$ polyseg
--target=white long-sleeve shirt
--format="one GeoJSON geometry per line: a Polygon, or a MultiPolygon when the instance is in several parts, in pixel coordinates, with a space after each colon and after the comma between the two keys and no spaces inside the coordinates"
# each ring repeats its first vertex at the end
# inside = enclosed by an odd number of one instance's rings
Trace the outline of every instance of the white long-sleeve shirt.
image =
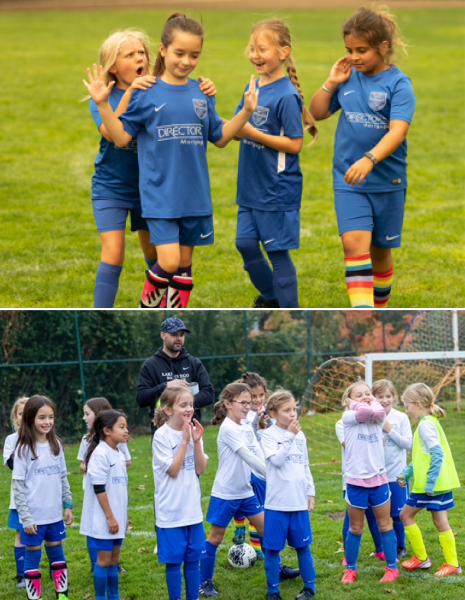
{"type": "Polygon", "coordinates": [[[411,450],[413,441],[413,435],[409,419],[407,415],[395,409],[391,409],[385,420],[393,426],[389,433],[383,432],[384,442],[385,464],[389,482],[396,481],[397,476],[401,475],[407,464],[407,451],[411,450]]]}

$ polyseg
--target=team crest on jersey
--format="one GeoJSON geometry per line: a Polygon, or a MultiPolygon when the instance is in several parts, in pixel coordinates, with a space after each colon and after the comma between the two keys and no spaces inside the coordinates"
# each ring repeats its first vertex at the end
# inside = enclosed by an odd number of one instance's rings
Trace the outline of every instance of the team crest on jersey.
{"type": "Polygon", "coordinates": [[[269,108],[257,106],[253,114],[253,120],[254,124],[258,127],[266,122],[269,114],[269,108]]]}
{"type": "Polygon", "coordinates": [[[304,446],[304,441],[300,439],[296,439],[296,444],[298,449],[302,452],[303,452],[304,446]]]}
{"type": "Polygon", "coordinates": [[[207,112],[207,101],[202,99],[193,99],[194,108],[197,115],[200,119],[202,119],[206,116],[207,112]]]}
{"type": "Polygon", "coordinates": [[[386,104],[387,97],[387,93],[381,92],[371,92],[369,98],[369,104],[372,109],[378,111],[382,109],[386,104]]]}
{"type": "Polygon", "coordinates": [[[252,444],[254,440],[254,435],[252,432],[248,431],[245,432],[247,443],[248,444],[252,444]]]}

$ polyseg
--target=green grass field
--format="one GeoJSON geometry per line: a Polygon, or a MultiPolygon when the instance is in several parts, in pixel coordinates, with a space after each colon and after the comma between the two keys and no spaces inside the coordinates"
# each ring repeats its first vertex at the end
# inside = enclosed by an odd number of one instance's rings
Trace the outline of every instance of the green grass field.
{"type": "MultiPolygon", "coordinates": [[[[96,61],[100,44],[111,30],[133,26],[144,28],[156,41],[169,11],[116,10],[112,11],[2,12],[1,21],[3,90],[0,97],[2,168],[0,176],[0,198],[2,283],[0,298],[1,307],[92,307],[95,271],[100,257],[100,240],[95,228],[90,201],[90,181],[99,140],[86,103],[81,103],[87,66],[96,61]]],[[[398,65],[412,78],[418,104],[409,136],[409,187],[402,248],[394,253],[396,276],[390,308],[461,307],[465,293],[465,279],[458,277],[464,260],[464,73],[464,11],[446,8],[439,10],[398,10],[398,21],[410,46],[409,56],[398,65]]],[[[332,206],[331,167],[335,117],[320,124],[321,135],[317,145],[302,150],[301,164],[304,175],[304,192],[301,216],[301,248],[293,253],[298,272],[301,307],[348,307],[342,253],[332,206]]],[[[250,307],[255,294],[235,247],[235,188],[238,146],[234,143],[222,151],[212,146],[208,149],[216,235],[215,245],[196,252],[194,265],[195,288],[190,307],[250,307]]],[[[222,117],[232,116],[253,68],[243,54],[252,24],[268,14],[262,12],[192,11],[187,14],[202,19],[206,33],[204,52],[194,76],[206,75],[218,85],[217,108],[222,117]]],[[[344,52],[339,26],[348,12],[342,10],[288,11],[297,71],[307,102],[324,80],[332,64],[344,52]]],[[[128,232],[126,257],[116,307],[137,307],[145,266],[135,235],[128,232]]]]}
{"type": "MultiPolygon", "coordinates": [[[[441,597],[451,600],[462,600],[465,575],[439,580],[432,574],[444,561],[437,534],[429,514],[420,513],[418,520],[434,565],[430,572],[406,573],[392,585],[380,585],[378,581],[383,573],[383,563],[369,557],[373,545],[367,527],[362,544],[359,563],[359,578],[353,586],[342,586],[339,582],[342,574],[340,545],[342,524],[340,517],[345,508],[342,496],[340,469],[340,448],[334,434],[334,424],[340,415],[333,413],[300,420],[308,440],[311,468],[315,480],[317,497],[316,506],[311,518],[314,541],[312,548],[317,576],[317,599],[345,600],[350,597],[359,600],[381,600],[389,596],[393,600],[436,600],[441,597]]],[[[129,470],[130,517],[132,529],[128,533],[122,549],[121,562],[128,571],[120,577],[121,598],[126,600],[167,599],[164,570],[152,553],[156,542],[153,526],[153,482],[150,437],[142,436],[134,439],[129,445],[134,463],[129,470]]],[[[66,450],[69,478],[73,494],[75,523],[68,531],[68,538],[64,543],[70,574],[70,600],[90,600],[94,598],[92,581],[85,540],[79,533],[80,512],[82,504],[82,478],[76,458],[78,445],[71,445],[66,450]]],[[[224,544],[220,547],[214,579],[223,600],[259,600],[265,598],[266,586],[263,564],[259,562],[250,570],[240,571],[229,566],[227,556],[233,531],[231,526],[227,532],[224,544]]],[[[19,600],[25,597],[24,590],[17,590],[14,583],[13,532],[6,528],[10,482],[10,471],[4,468],[0,480],[0,573],[1,577],[0,598],[7,600],[19,600]]],[[[454,456],[462,484],[465,484],[465,456],[463,449],[464,432],[463,421],[453,417],[450,412],[444,425],[454,456]]],[[[205,447],[210,459],[206,473],[201,477],[202,505],[205,515],[217,465],[216,440],[218,428],[209,426],[205,433],[205,447]]],[[[459,559],[465,564],[465,490],[463,486],[454,493],[456,508],[450,512],[450,523],[455,534],[459,559]]],[[[284,600],[292,600],[302,588],[300,579],[282,584],[281,593],[284,600]]],[[[43,561],[44,600],[54,598],[53,586],[46,573],[46,561],[43,561]]],[[[297,566],[295,551],[287,547],[282,554],[286,564],[297,566]]]]}

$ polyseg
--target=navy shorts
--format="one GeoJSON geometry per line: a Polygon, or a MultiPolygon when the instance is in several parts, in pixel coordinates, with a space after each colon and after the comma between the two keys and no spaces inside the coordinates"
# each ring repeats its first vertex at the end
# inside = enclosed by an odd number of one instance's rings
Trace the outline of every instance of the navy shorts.
{"type": "Polygon", "coordinates": [[[15,509],[11,509],[9,510],[8,523],[8,528],[13,529],[17,531],[21,531],[22,527],[21,523],[20,523],[18,511],[15,509]]]}
{"type": "Polygon", "coordinates": [[[390,489],[387,483],[382,485],[370,488],[355,485],[348,483],[346,491],[346,502],[353,507],[367,510],[368,506],[376,507],[381,506],[390,500],[390,489]]]}
{"type": "Polygon", "coordinates": [[[172,528],[161,528],[157,527],[158,559],[160,563],[177,564],[185,562],[198,562],[205,554],[205,534],[202,522],[197,524],[172,528]]]}
{"type": "Polygon", "coordinates": [[[121,230],[125,230],[128,213],[130,214],[131,222],[131,231],[136,231],[140,230],[149,231],[146,220],[142,216],[140,203],[130,201],[126,202],[119,200],[116,201],[105,199],[92,200],[94,216],[98,232],[103,232],[121,230]]]}
{"type": "Polygon", "coordinates": [[[445,493],[432,496],[425,494],[411,493],[406,502],[407,505],[418,508],[424,508],[430,511],[441,511],[448,510],[455,507],[452,490],[445,493]]]}
{"type": "Polygon", "coordinates": [[[312,544],[312,535],[308,510],[287,512],[265,509],[265,523],[263,543],[263,547],[270,550],[279,551],[285,548],[286,540],[292,548],[301,548],[312,544]]]}
{"type": "Polygon", "coordinates": [[[403,507],[407,501],[409,494],[409,486],[407,480],[407,486],[404,488],[399,485],[396,480],[392,482],[389,482],[389,486],[391,494],[391,511],[390,515],[392,518],[399,517],[401,511],[403,507]]]}
{"type": "Polygon", "coordinates": [[[20,540],[23,545],[30,546],[41,546],[44,540],[50,542],[55,542],[60,541],[66,538],[66,528],[63,520],[62,520],[52,524],[37,525],[37,534],[27,534],[22,528],[20,531],[20,540]]]}
{"type": "Polygon", "coordinates": [[[241,515],[247,517],[262,513],[264,509],[257,499],[255,495],[246,499],[230,500],[226,500],[211,496],[206,519],[206,521],[219,527],[227,527],[232,519],[237,515],[241,515]]]}
{"type": "Polygon", "coordinates": [[[121,546],[123,542],[123,538],[113,539],[103,539],[95,538],[87,535],[87,547],[96,549],[102,551],[107,551],[111,552],[115,546],[121,546]]]}
{"type": "Polygon", "coordinates": [[[281,251],[299,248],[300,224],[300,210],[288,211],[262,211],[239,206],[238,210],[236,240],[241,238],[254,239],[260,240],[266,252],[281,251]]]}
{"type": "Polygon", "coordinates": [[[184,246],[204,246],[214,244],[214,238],[213,215],[197,217],[185,217],[177,219],[146,218],[150,236],[150,242],[155,245],[161,245],[173,243],[178,243],[184,246]]]}
{"type": "Polygon", "coordinates": [[[406,189],[394,192],[376,193],[367,193],[347,192],[338,190],[334,190],[334,202],[338,225],[339,235],[349,231],[359,230],[372,232],[372,245],[382,248],[400,248],[406,195],[406,189]]]}

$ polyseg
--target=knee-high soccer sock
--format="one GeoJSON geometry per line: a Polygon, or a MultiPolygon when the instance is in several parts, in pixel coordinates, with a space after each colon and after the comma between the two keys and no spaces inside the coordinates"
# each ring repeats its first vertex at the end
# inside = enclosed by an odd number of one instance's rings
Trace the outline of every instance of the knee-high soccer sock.
{"type": "Polygon", "coordinates": [[[267,581],[268,593],[272,594],[277,592],[279,595],[280,573],[280,556],[278,551],[271,550],[265,549],[265,568],[267,581]]]}
{"type": "Polygon", "coordinates": [[[24,568],[24,575],[26,583],[26,588],[28,600],[41,600],[41,576],[39,568],[42,552],[41,550],[30,550],[26,549],[24,568]]]}
{"type": "Polygon", "coordinates": [[[100,262],[97,271],[94,290],[94,308],[113,308],[119,285],[119,280],[122,269],[122,266],[114,265],[101,261],[100,262]]]}
{"type": "Polygon", "coordinates": [[[346,284],[352,309],[356,307],[370,308],[374,308],[373,287],[373,273],[370,253],[366,253],[358,256],[344,257],[346,271],[345,274],[346,284]]]}
{"type": "Polygon", "coordinates": [[[346,540],[346,546],[345,544],[346,551],[347,567],[348,569],[357,570],[357,562],[359,554],[362,535],[360,534],[353,534],[349,529],[346,540]]]}
{"type": "Polygon", "coordinates": [[[14,546],[14,552],[16,568],[17,577],[24,577],[24,566],[25,560],[26,550],[25,546],[14,546]]]}
{"type": "Polygon", "coordinates": [[[375,547],[377,553],[383,552],[383,542],[382,538],[375,515],[371,506],[369,506],[365,512],[366,518],[375,547]]]}
{"type": "Polygon", "coordinates": [[[250,279],[255,288],[259,291],[262,298],[268,301],[277,300],[277,298],[274,286],[273,274],[269,264],[262,252],[258,240],[250,238],[240,238],[236,240],[236,247],[241,254],[244,268],[249,274],[250,279]]]}
{"type": "Polygon", "coordinates": [[[151,259],[144,255],[144,259],[147,265],[149,270],[150,270],[153,268],[157,261],[157,258],[151,259]]]}
{"type": "Polygon", "coordinates": [[[393,266],[392,268],[385,272],[379,272],[373,271],[374,297],[374,308],[386,308],[389,301],[394,274],[393,266]]]}
{"type": "Polygon", "coordinates": [[[298,308],[298,286],[295,266],[288,251],[276,251],[274,252],[268,252],[268,256],[272,264],[273,272],[274,287],[280,308],[298,308]]]}
{"type": "Polygon", "coordinates": [[[104,567],[96,564],[94,568],[93,575],[95,594],[95,600],[106,600],[106,594],[108,575],[108,571],[109,567],[104,567]]]}
{"type": "Polygon", "coordinates": [[[237,529],[239,527],[243,527],[245,528],[246,519],[245,517],[241,518],[235,518],[234,516],[233,522],[234,520],[234,525],[237,529]]]}
{"type": "Polygon", "coordinates": [[[88,536],[87,537],[87,545],[89,557],[91,563],[91,567],[92,573],[94,568],[97,561],[98,553],[98,551],[95,545],[94,539],[88,536]]]}
{"type": "Polygon", "coordinates": [[[200,570],[201,568],[201,581],[212,580],[215,566],[216,558],[216,554],[218,547],[211,543],[207,540],[205,544],[206,552],[205,557],[201,561],[200,570]]]}
{"type": "Polygon", "coordinates": [[[316,576],[313,559],[309,546],[307,546],[296,549],[298,557],[298,562],[299,566],[300,574],[303,580],[305,590],[306,589],[311,589],[315,592],[315,580],[316,576]]]}
{"type": "Polygon", "coordinates": [[[54,546],[45,546],[47,555],[51,566],[52,575],[57,595],[61,594],[68,595],[68,571],[62,544],[54,546]]]}
{"type": "Polygon", "coordinates": [[[346,509],[343,525],[342,532],[343,541],[344,553],[345,555],[345,548],[346,540],[349,529],[350,524],[348,512],[346,509]]]}
{"type": "Polygon", "coordinates": [[[252,523],[249,524],[250,543],[253,548],[257,551],[261,551],[262,550],[260,537],[256,529],[252,523]]]}
{"type": "Polygon", "coordinates": [[[108,567],[107,578],[107,600],[119,600],[119,580],[118,565],[111,565],[108,567]]]}
{"type": "Polygon", "coordinates": [[[187,267],[179,268],[173,276],[169,284],[167,292],[167,308],[187,308],[191,292],[194,286],[192,278],[192,264],[187,267]]]}
{"type": "Polygon", "coordinates": [[[446,563],[455,567],[458,567],[458,560],[457,555],[455,538],[452,530],[448,530],[443,532],[439,532],[439,539],[445,558],[446,563]]]}
{"type": "Polygon", "coordinates": [[[386,558],[387,567],[393,569],[397,569],[397,541],[395,533],[393,529],[386,532],[383,532],[380,534],[382,539],[384,553],[386,558]]]}
{"type": "Polygon", "coordinates": [[[169,600],[181,600],[182,590],[181,563],[174,564],[170,564],[166,563],[166,578],[167,586],[168,590],[169,600]]]}
{"type": "Polygon", "coordinates": [[[408,540],[412,548],[414,554],[420,561],[425,561],[428,557],[421,532],[417,524],[415,523],[411,525],[405,526],[405,533],[408,540]]]}
{"type": "Polygon", "coordinates": [[[156,262],[152,269],[146,271],[146,278],[142,292],[140,308],[159,308],[164,303],[165,293],[174,273],[166,271],[156,262]]]}
{"type": "Polygon", "coordinates": [[[397,549],[404,549],[406,545],[405,542],[405,532],[403,524],[399,517],[393,517],[393,527],[396,535],[397,543],[397,549]]]}
{"type": "Polygon", "coordinates": [[[184,573],[186,593],[186,600],[198,600],[199,596],[200,574],[200,570],[199,561],[194,561],[192,562],[185,562],[183,567],[184,573]]]}

